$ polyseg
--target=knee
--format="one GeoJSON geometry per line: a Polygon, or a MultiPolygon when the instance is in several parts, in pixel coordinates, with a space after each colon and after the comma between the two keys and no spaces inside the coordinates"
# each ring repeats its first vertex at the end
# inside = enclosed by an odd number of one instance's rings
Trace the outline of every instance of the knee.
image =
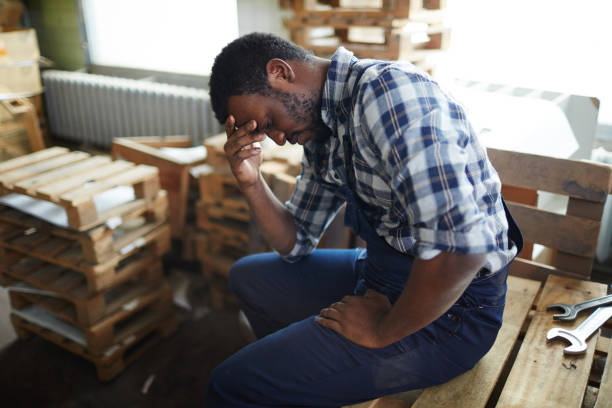
{"type": "Polygon", "coordinates": [[[230,290],[235,294],[240,294],[244,293],[244,289],[249,288],[250,284],[249,282],[253,277],[254,267],[253,256],[249,255],[240,259],[234,263],[230,269],[228,279],[230,290]]]}
{"type": "Polygon", "coordinates": [[[231,375],[229,370],[225,367],[225,364],[221,364],[214,369],[210,375],[209,380],[206,398],[208,407],[221,407],[230,406],[229,401],[234,392],[232,388],[236,380],[232,381],[232,377],[236,377],[231,375]]]}

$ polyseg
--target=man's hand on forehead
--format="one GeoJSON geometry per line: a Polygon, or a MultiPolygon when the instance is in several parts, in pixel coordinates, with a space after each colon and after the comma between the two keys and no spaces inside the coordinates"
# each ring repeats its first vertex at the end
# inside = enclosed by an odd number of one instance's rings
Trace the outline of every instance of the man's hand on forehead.
{"type": "Polygon", "coordinates": [[[229,115],[226,121],[225,126],[226,133],[228,137],[235,135],[254,132],[259,128],[255,120],[251,119],[240,125],[236,124],[236,120],[233,115],[229,115]]]}

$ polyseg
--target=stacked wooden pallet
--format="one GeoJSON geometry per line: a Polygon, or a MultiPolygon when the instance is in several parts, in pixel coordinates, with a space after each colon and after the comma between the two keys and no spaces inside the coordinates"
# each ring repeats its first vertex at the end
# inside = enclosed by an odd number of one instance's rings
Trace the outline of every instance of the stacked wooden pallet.
{"type": "Polygon", "coordinates": [[[322,57],[330,57],[339,46],[344,46],[360,58],[373,58],[387,60],[404,60],[409,61],[431,73],[433,69],[432,57],[449,47],[450,31],[443,22],[443,13],[446,6],[444,0],[311,0],[295,0],[291,6],[294,15],[285,21],[292,41],[322,57]]]}
{"type": "Polygon", "coordinates": [[[192,260],[190,250],[186,249],[189,245],[195,219],[194,209],[196,200],[192,199],[197,195],[197,188],[190,175],[190,169],[204,163],[206,152],[202,147],[192,147],[190,138],[186,136],[168,136],[164,137],[144,137],[114,138],[112,145],[112,158],[122,158],[134,163],[155,166],[159,169],[161,187],[168,193],[169,205],[169,215],[172,238],[180,243],[182,251],[182,257],[188,260],[192,260]]]}
{"type": "Polygon", "coordinates": [[[157,168],[68,150],[60,147],[54,147],[0,163],[0,277],[9,290],[12,308],[11,319],[17,334],[23,339],[35,334],[87,359],[95,364],[99,379],[104,381],[113,378],[157,340],[172,333],[177,327],[178,320],[172,309],[172,290],[164,280],[160,257],[170,246],[170,229],[167,217],[168,200],[165,191],[160,189],[157,168]]]}
{"type": "Polygon", "coordinates": [[[235,304],[228,287],[227,278],[230,268],[235,261],[249,253],[249,231],[250,217],[248,204],[240,191],[226,159],[223,147],[227,136],[223,133],[206,139],[204,143],[207,150],[207,164],[199,167],[197,174],[200,196],[196,206],[196,219],[197,231],[195,237],[196,254],[201,264],[202,272],[208,281],[211,307],[216,309],[231,308],[235,304]]]}

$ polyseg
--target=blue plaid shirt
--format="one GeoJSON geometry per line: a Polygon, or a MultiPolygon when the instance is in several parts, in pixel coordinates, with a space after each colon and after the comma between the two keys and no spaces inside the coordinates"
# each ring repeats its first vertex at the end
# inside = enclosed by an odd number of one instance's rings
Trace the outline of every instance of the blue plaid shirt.
{"type": "Polygon", "coordinates": [[[430,259],[441,252],[472,253],[487,253],[485,268],[489,271],[498,271],[515,256],[516,246],[510,249],[507,234],[508,226],[501,199],[499,178],[478,141],[462,107],[427,75],[412,65],[371,60],[359,60],[344,48],[339,48],[332,57],[322,97],[322,119],[333,132],[329,141],[323,144],[312,141],[305,144],[301,171],[292,197],[285,204],[294,217],[297,231],[297,244],[284,259],[293,262],[310,253],[317,245],[325,229],[346,200],[338,186],[346,185],[345,141],[350,144],[352,171],[355,175],[354,191],[364,204],[366,217],[379,235],[398,251],[423,259],[430,259]]]}

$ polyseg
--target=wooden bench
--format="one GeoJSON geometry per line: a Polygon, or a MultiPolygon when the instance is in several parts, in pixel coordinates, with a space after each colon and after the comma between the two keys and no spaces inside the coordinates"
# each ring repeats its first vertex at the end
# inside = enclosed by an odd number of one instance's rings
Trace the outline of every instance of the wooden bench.
{"type": "Polygon", "coordinates": [[[489,149],[488,154],[505,187],[555,193],[569,198],[565,213],[553,212],[531,205],[506,199],[509,208],[520,227],[526,242],[542,245],[553,250],[552,264],[545,264],[529,259],[517,258],[511,266],[503,325],[493,347],[472,370],[442,385],[422,390],[385,397],[351,406],[352,408],[445,407],[522,407],[592,407],[599,408],[612,406],[612,342],[598,332],[589,339],[587,352],[580,355],[565,355],[562,350],[568,345],[562,341],[546,342],[546,332],[553,327],[576,328],[590,313],[584,311],[575,321],[563,322],[552,320],[553,312],[546,312],[547,305],[560,302],[573,304],[605,295],[608,291],[605,284],[589,281],[604,203],[610,191],[612,175],[610,166],[591,162],[555,158],[493,149],[489,149]]]}

